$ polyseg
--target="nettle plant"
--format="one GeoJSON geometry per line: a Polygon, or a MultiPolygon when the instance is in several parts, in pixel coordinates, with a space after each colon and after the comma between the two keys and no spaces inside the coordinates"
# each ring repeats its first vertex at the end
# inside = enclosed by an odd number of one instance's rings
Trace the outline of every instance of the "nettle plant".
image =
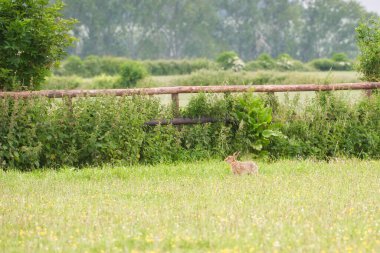
{"type": "Polygon", "coordinates": [[[234,117],[238,120],[239,124],[238,131],[237,133],[240,145],[239,150],[246,152],[258,153],[262,155],[267,152],[263,150],[270,144],[271,139],[274,137],[283,137],[282,133],[280,132],[272,122],[272,109],[265,105],[264,101],[260,97],[254,96],[251,94],[246,94],[238,97],[233,112],[234,117]]]}

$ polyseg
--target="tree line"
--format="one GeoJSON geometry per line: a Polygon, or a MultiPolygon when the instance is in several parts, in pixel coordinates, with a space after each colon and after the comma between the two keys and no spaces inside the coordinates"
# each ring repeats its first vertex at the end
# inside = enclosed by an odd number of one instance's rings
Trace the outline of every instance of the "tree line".
{"type": "Polygon", "coordinates": [[[376,15],[367,11],[355,0],[207,0],[114,0],[110,1],[96,0],[64,0],[65,4],[64,15],[68,18],[76,18],[79,22],[74,30],[74,34],[78,39],[76,47],[70,49],[70,53],[82,56],[95,55],[112,55],[123,56],[139,59],[150,59],[169,58],[174,59],[200,57],[215,58],[221,51],[230,50],[237,52],[244,60],[254,59],[264,52],[276,57],[284,52],[293,57],[304,61],[308,61],[314,58],[329,57],[335,52],[343,52],[354,58],[358,52],[355,35],[355,29],[363,18],[376,15]]]}

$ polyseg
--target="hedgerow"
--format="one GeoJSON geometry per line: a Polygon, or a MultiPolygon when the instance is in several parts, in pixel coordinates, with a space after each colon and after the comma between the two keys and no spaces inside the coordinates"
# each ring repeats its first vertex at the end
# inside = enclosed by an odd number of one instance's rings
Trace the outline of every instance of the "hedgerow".
{"type": "Polygon", "coordinates": [[[301,103],[297,100],[286,100],[280,103],[274,96],[240,95],[211,95],[201,94],[193,98],[187,107],[181,108],[181,117],[191,118],[210,117],[221,119],[218,123],[177,127],[170,125],[147,126],[144,123],[153,119],[173,119],[172,107],[162,105],[158,99],[144,96],[122,97],[77,98],[72,100],[64,99],[32,98],[28,99],[0,98],[0,167],[27,170],[44,167],[55,168],[66,165],[79,167],[87,165],[100,165],[106,163],[136,164],[141,163],[150,164],[216,158],[221,158],[236,151],[274,158],[305,158],[328,159],[339,156],[380,159],[380,94],[376,93],[370,98],[364,97],[354,105],[331,93],[320,93],[311,101],[301,103]],[[222,120],[228,119],[227,123],[222,120]]]}

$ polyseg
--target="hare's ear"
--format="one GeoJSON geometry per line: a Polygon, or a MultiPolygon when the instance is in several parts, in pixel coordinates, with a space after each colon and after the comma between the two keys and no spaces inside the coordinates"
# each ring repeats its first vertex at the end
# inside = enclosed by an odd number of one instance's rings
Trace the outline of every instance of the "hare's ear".
{"type": "Polygon", "coordinates": [[[233,155],[236,157],[238,157],[240,155],[240,151],[238,152],[237,152],[233,155]]]}

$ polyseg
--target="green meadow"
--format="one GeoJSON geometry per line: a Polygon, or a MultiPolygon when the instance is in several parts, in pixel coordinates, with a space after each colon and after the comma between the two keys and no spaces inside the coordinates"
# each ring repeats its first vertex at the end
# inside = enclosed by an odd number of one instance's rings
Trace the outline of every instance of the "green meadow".
{"type": "Polygon", "coordinates": [[[380,161],[338,160],[329,162],[301,161],[278,161],[274,163],[259,162],[260,174],[256,176],[233,176],[226,163],[216,160],[182,164],[126,167],[110,166],[83,169],[65,168],[58,170],[39,170],[28,173],[13,171],[0,171],[0,252],[198,252],[380,252],[380,161]]]}

